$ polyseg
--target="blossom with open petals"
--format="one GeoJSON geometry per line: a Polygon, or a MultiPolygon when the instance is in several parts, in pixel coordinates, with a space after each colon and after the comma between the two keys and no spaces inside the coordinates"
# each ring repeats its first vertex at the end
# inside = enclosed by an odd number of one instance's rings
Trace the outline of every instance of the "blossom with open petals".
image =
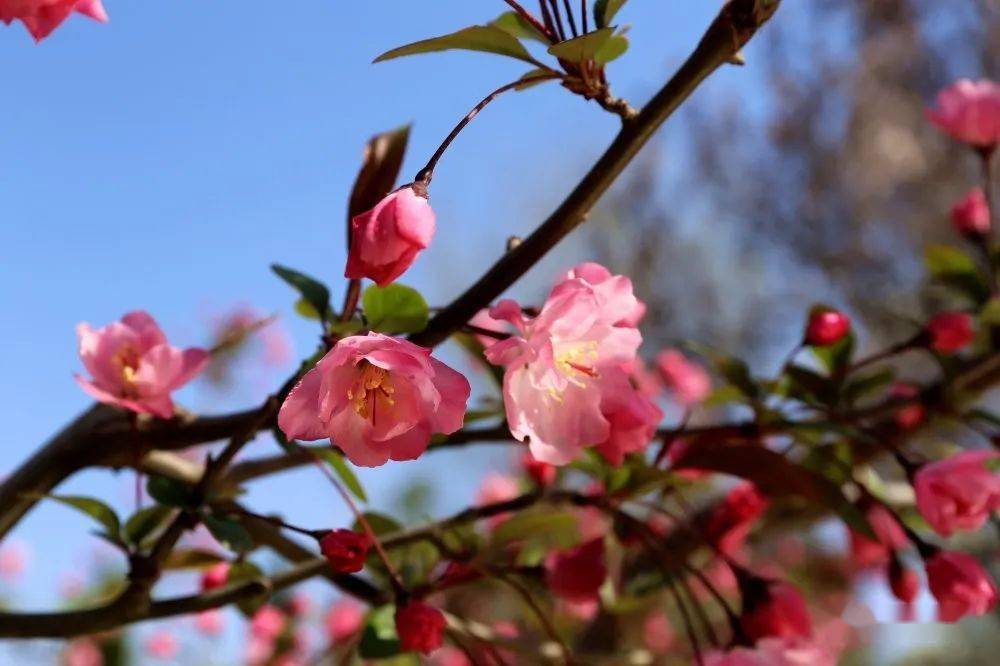
{"type": "Polygon", "coordinates": [[[936,107],[928,110],[927,114],[930,121],[952,137],[975,148],[986,150],[994,148],[1000,140],[1000,85],[988,80],[973,81],[968,79],[961,79],[939,93],[936,107]]]}
{"type": "Polygon", "coordinates": [[[9,25],[14,20],[20,20],[37,42],[45,38],[73,13],[76,12],[103,23],[108,22],[108,16],[100,0],[0,0],[0,20],[9,25]]]}

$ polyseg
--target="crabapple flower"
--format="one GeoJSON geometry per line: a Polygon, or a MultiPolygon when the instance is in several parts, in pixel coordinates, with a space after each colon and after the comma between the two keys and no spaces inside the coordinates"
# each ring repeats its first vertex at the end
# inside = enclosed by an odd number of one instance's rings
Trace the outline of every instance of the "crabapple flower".
{"type": "MultiPolygon", "coordinates": [[[[480,506],[503,502],[516,498],[521,494],[517,480],[508,475],[493,472],[484,477],[476,496],[476,503],[480,506]]],[[[489,527],[494,528],[511,516],[508,512],[491,516],[488,521],[489,527]]]]}
{"type": "Polygon", "coordinates": [[[201,581],[201,587],[202,591],[206,591],[223,587],[227,584],[231,565],[227,562],[220,562],[205,570],[202,574],[201,581]]]}
{"type": "Polygon", "coordinates": [[[104,666],[105,661],[103,653],[97,643],[93,640],[89,638],[80,638],[72,641],[68,644],[62,654],[60,663],[66,666],[104,666]]]}
{"type": "Polygon", "coordinates": [[[166,631],[162,631],[151,635],[145,642],[145,651],[148,656],[157,659],[172,659],[178,654],[179,648],[177,638],[171,633],[166,631]]]}
{"type": "Polygon", "coordinates": [[[441,611],[418,600],[411,600],[405,605],[396,609],[395,616],[395,625],[400,642],[400,646],[403,651],[415,651],[428,655],[442,646],[446,620],[441,611]]]}
{"type": "Polygon", "coordinates": [[[620,276],[615,276],[595,286],[579,277],[565,280],[555,287],[536,318],[526,319],[516,302],[503,300],[491,309],[491,316],[511,323],[520,333],[487,348],[486,357],[492,364],[505,366],[503,389],[508,426],[516,439],[528,442],[532,455],[539,461],[562,466],[574,460],[582,449],[609,440],[612,426],[601,410],[603,375],[633,360],[642,337],[636,329],[621,324],[639,303],[631,291],[631,282],[620,276]]]}
{"type": "Polygon", "coordinates": [[[970,531],[979,529],[1000,506],[1000,475],[987,467],[987,462],[999,458],[1000,453],[993,451],[964,451],[949,458],[923,465],[914,475],[914,486],[918,510],[936,532],[942,536],[949,537],[957,530],[970,531]]]}
{"type": "Polygon", "coordinates": [[[22,541],[11,540],[0,545],[0,578],[8,583],[12,583],[18,580],[24,572],[27,566],[29,559],[29,551],[27,547],[22,541]]]}
{"type": "Polygon", "coordinates": [[[526,475],[534,481],[539,487],[545,487],[550,485],[555,482],[558,471],[556,466],[536,460],[529,451],[525,451],[521,457],[521,465],[526,475]]]}
{"type": "Polygon", "coordinates": [[[331,643],[335,645],[345,642],[361,630],[364,619],[364,614],[359,604],[349,599],[343,599],[333,604],[326,615],[325,624],[327,635],[331,643]]]}
{"type": "Polygon", "coordinates": [[[813,636],[806,638],[798,636],[790,637],[774,637],[762,639],[752,648],[738,647],[726,652],[713,651],[706,655],[704,661],[705,666],[836,666],[842,653],[848,642],[848,630],[846,624],[835,620],[816,631],[813,636]]]}
{"type": "MultiPolygon", "coordinates": [[[[500,334],[506,334],[510,333],[510,326],[505,322],[497,320],[490,316],[488,308],[479,311],[469,320],[469,324],[475,327],[500,334]]],[[[485,349],[496,343],[501,338],[479,333],[474,333],[472,337],[485,349]]]]}
{"type": "Polygon", "coordinates": [[[572,289],[577,281],[587,284],[597,293],[604,303],[620,305],[623,309],[617,325],[633,328],[637,327],[647,310],[645,303],[634,297],[632,283],[627,277],[612,274],[606,267],[594,262],[585,262],[576,266],[565,273],[550,294],[550,298],[556,297],[563,289],[572,289]]]}
{"type": "Polygon", "coordinates": [[[740,549],[757,519],[766,511],[769,503],[766,497],[759,492],[755,485],[749,482],[742,482],[731,489],[722,501],[713,509],[706,524],[705,537],[724,553],[730,556],[740,549]]]}
{"type": "MultiPolygon", "coordinates": [[[[896,409],[893,416],[897,426],[903,430],[910,430],[921,424],[926,419],[926,409],[922,403],[917,401],[902,406],[896,409]]],[[[889,396],[892,398],[905,400],[919,397],[920,391],[918,387],[906,382],[896,382],[890,387],[889,396]]]]}
{"type": "Polygon", "coordinates": [[[626,454],[642,451],[653,440],[658,424],[663,420],[663,413],[651,398],[633,386],[627,373],[622,368],[609,368],[600,379],[602,395],[601,412],[609,424],[609,433],[607,438],[595,446],[596,450],[614,466],[621,466],[626,454]]]}
{"type": "Polygon", "coordinates": [[[164,419],[174,417],[174,406],[170,394],[194,378],[209,361],[208,351],[196,348],[180,349],[169,345],[162,331],[154,319],[145,311],[135,311],[127,314],[119,321],[96,330],[86,323],[78,324],[79,352],[82,362],[91,375],[90,380],[75,374],[76,380],[87,394],[101,402],[114,405],[140,413],[147,413],[164,419]]]}
{"type": "Polygon", "coordinates": [[[940,619],[945,622],[953,622],[967,615],[983,615],[991,611],[997,604],[998,592],[994,582],[976,559],[965,553],[949,551],[940,551],[924,561],[930,590],[938,603],[940,619]]]}
{"type": "Polygon", "coordinates": [[[607,576],[607,570],[603,538],[596,538],[569,550],[549,552],[544,563],[546,584],[553,594],[563,600],[578,603],[597,600],[599,589],[607,576]]]}
{"type": "Polygon", "coordinates": [[[928,336],[930,346],[937,352],[943,354],[953,354],[968,346],[973,340],[975,336],[973,328],[973,319],[970,314],[961,312],[942,312],[932,317],[927,323],[925,329],[928,336]]]}
{"type": "Polygon", "coordinates": [[[426,197],[417,194],[412,186],[406,186],[387,195],[372,209],[353,218],[351,222],[351,238],[345,276],[351,279],[369,278],[382,288],[394,281],[410,267],[420,252],[428,247],[435,232],[435,215],[426,197]]]}
{"type": "Polygon", "coordinates": [[[769,637],[780,637],[784,638],[797,637],[808,638],[812,633],[812,619],[804,598],[796,587],[784,581],[769,581],[753,575],[742,574],[738,576],[743,603],[740,624],[747,637],[755,641],[769,637]]]}
{"type": "Polygon", "coordinates": [[[250,621],[250,632],[253,637],[266,642],[272,642],[278,638],[285,630],[287,619],[284,613],[279,609],[272,605],[266,605],[259,608],[250,621]]]}
{"type": "Polygon", "coordinates": [[[676,637],[672,625],[664,613],[654,611],[647,616],[643,622],[642,638],[644,644],[649,651],[657,655],[666,655],[673,646],[676,637]]]}
{"type": "Polygon", "coordinates": [[[14,20],[20,20],[35,40],[39,42],[46,37],[75,11],[104,24],[108,21],[108,16],[100,0],[0,0],[0,20],[8,25],[14,20]]]}
{"type": "Polygon", "coordinates": [[[908,547],[909,541],[904,531],[894,516],[882,504],[873,504],[866,512],[866,518],[878,540],[873,540],[866,536],[853,530],[849,531],[850,550],[852,559],[856,566],[863,568],[883,565],[889,562],[893,552],[908,547]]]}
{"type": "Polygon", "coordinates": [[[920,591],[920,577],[913,569],[904,566],[897,557],[893,557],[890,563],[888,574],[889,578],[890,589],[895,597],[904,604],[911,604],[917,597],[920,591]]]}
{"type": "Polygon", "coordinates": [[[961,235],[974,239],[981,238],[989,233],[991,226],[991,214],[988,202],[982,189],[977,187],[970,190],[968,194],[953,207],[951,213],[952,222],[955,229],[961,235]]]}
{"type": "Polygon", "coordinates": [[[827,346],[835,344],[845,337],[851,331],[851,322],[847,315],[839,311],[830,309],[816,309],[810,315],[808,320],[804,339],[806,344],[814,346],[827,346]]]}
{"type": "Polygon", "coordinates": [[[199,632],[207,636],[215,636],[221,633],[224,627],[224,620],[222,612],[218,609],[210,609],[199,613],[195,617],[195,626],[199,632]]]}
{"type": "Polygon", "coordinates": [[[389,460],[409,460],[418,458],[426,449],[433,433],[451,434],[462,427],[470,388],[469,382],[459,373],[432,357],[430,350],[407,341],[375,333],[342,339],[301,379],[280,408],[277,422],[288,439],[314,440],[329,437],[355,465],[371,467],[382,465],[389,460]]]}
{"type": "Polygon", "coordinates": [[[707,372],[698,364],[688,360],[680,351],[671,349],[660,352],[656,358],[657,369],[667,388],[671,390],[675,399],[681,406],[688,408],[705,400],[711,392],[711,380],[707,372]]]}
{"type": "Polygon", "coordinates": [[[346,529],[337,529],[326,533],[320,540],[321,552],[334,571],[341,574],[354,573],[362,570],[369,551],[372,545],[372,539],[365,533],[360,533],[346,529]]]}
{"type": "Polygon", "coordinates": [[[1000,139],[1000,86],[989,80],[974,81],[967,79],[960,79],[942,91],[937,95],[936,108],[928,109],[927,116],[930,121],[955,139],[982,151],[994,149],[1000,139]]]}

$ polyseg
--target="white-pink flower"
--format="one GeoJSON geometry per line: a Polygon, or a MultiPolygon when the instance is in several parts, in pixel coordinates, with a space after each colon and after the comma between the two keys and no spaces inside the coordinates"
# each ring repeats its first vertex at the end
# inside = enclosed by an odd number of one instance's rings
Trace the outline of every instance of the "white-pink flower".
{"type": "Polygon", "coordinates": [[[521,334],[499,342],[486,350],[487,359],[493,364],[505,366],[504,395],[508,426],[516,439],[528,442],[536,460],[558,465],[570,463],[583,448],[607,441],[611,435],[611,424],[601,409],[603,376],[610,371],[619,371],[634,360],[642,337],[636,329],[623,323],[635,312],[638,302],[626,277],[614,276],[596,285],[580,277],[569,277],[554,288],[537,317],[528,319],[514,300],[502,300],[489,312],[493,318],[510,322],[521,334]]]}
{"type": "Polygon", "coordinates": [[[0,0],[0,20],[9,25],[14,20],[20,20],[38,43],[46,37],[75,11],[103,23],[108,22],[108,16],[102,5],[101,0],[0,0]]]}
{"type": "Polygon", "coordinates": [[[451,434],[462,427],[471,387],[464,376],[431,356],[431,351],[407,341],[375,333],[341,339],[301,380],[282,405],[278,417],[279,426],[289,439],[314,440],[329,437],[354,464],[371,467],[382,465],[389,460],[410,460],[418,458],[426,449],[433,434],[451,434]]]}
{"type": "Polygon", "coordinates": [[[75,374],[75,379],[86,392],[98,401],[163,418],[173,418],[174,408],[171,393],[190,381],[204,368],[210,358],[207,351],[196,348],[180,349],[170,345],[155,320],[145,311],[135,311],[127,314],[119,321],[96,330],[86,323],[79,324],[77,328],[80,358],[91,376],[89,380],[75,374]]]}

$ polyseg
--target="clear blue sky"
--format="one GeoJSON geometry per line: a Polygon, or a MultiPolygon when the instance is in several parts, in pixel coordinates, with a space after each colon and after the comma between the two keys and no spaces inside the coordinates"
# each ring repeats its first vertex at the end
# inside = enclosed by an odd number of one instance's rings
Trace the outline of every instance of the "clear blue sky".
{"type": "MultiPolygon", "coordinates": [[[[4,313],[0,397],[6,415],[0,452],[0,471],[10,470],[89,402],[70,377],[79,368],[74,327],[80,320],[102,325],[134,307],[148,309],[178,344],[205,343],[205,312],[243,300],[283,316],[302,354],[313,345],[314,327],[291,314],[292,294],[266,268],[275,260],[322,277],[338,295],[342,284],[345,201],[367,136],[407,122],[415,123],[405,173],[411,177],[455,122],[488,91],[524,73],[524,64],[494,56],[448,53],[372,65],[371,59],[388,48],[490,19],[506,8],[500,0],[422,2],[310,0],[283,3],[232,1],[105,2],[112,21],[104,26],[77,15],[37,47],[19,24],[0,29],[0,60],[5,63],[0,141],[0,302],[4,313]]],[[[508,235],[528,233],[556,204],[616,131],[616,119],[553,85],[503,98],[485,111],[458,140],[437,171],[431,197],[438,214],[438,237],[404,280],[422,289],[432,303],[444,303],[499,254],[508,235]]],[[[640,104],[691,49],[720,3],[632,1],[619,17],[632,28],[633,50],[609,70],[616,92],[640,104]]],[[[53,603],[61,573],[77,568],[95,542],[83,521],[60,507],[42,506],[14,534],[31,543],[35,556],[26,580],[10,593],[17,604],[40,609],[53,603]]],[[[441,512],[471,500],[482,471],[507,460],[500,451],[471,450],[391,466],[363,475],[377,505],[387,507],[399,485],[419,476],[442,481],[434,505],[441,512]],[[458,461],[470,473],[454,474],[458,461]]],[[[317,474],[305,471],[254,486],[250,501],[261,509],[284,511],[294,521],[319,528],[346,521],[346,513],[317,474]]],[[[82,475],[60,490],[98,494],[126,510],[128,479],[101,472],[82,475]]],[[[272,385],[253,381],[235,400],[223,401],[196,387],[180,395],[193,409],[243,407],[258,401],[272,385]]],[[[753,46],[747,69],[722,71],[698,95],[721,95],[753,78],[753,46]]],[[[578,259],[571,245],[533,274],[536,285],[578,259]]],[[[528,281],[519,293],[534,293],[528,281]]]]}

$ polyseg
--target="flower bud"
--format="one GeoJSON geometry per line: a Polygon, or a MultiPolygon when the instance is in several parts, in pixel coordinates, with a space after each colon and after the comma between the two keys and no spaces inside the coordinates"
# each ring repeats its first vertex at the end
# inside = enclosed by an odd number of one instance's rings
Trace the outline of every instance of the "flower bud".
{"type": "Polygon", "coordinates": [[[991,611],[997,605],[998,593],[995,583],[976,559],[965,553],[949,551],[940,551],[925,560],[925,567],[931,592],[939,604],[939,616],[942,621],[953,622],[967,615],[981,616],[991,611]]]}
{"type": "Polygon", "coordinates": [[[439,610],[420,601],[412,600],[405,605],[397,608],[395,615],[395,624],[402,651],[415,651],[429,655],[442,645],[446,621],[444,615],[439,610]]]}
{"type": "Polygon", "coordinates": [[[963,142],[978,150],[993,150],[1000,139],[1000,86],[989,80],[974,81],[962,78],[939,93],[936,108],[930,109],[927,114],[930,121],[955,139],[963,142]]]}
{"type": "Polygon", "coordinates": [[[829,309],[817,309],[811,313],[806,327],[805,338],[806,344],[814,346],[827,346],[835,344],[845,337],[851,331],[851,322],[848,316],[840,311],[829,309]]]}
{"type": "Polygon", "coordinates": [[[543,487],[549,486],[555,481],[558,469],[555,465],[539,461],[528,451],[525,451],[521,458],[521,462],[526,475],[532,479],[538,486],[543,487]]]}
{"type": "Polygon", "coordinates": [[[349,573],[356,573],[362,569],[372,544],[370,537],[366,534],[344,529],[337,529],[326,533],[320,540],[321,552],[335,572],[344,574],[349,573]]]}
{"type": "Polygon", "coordinates": [[[228,580],[231,565],[227,562],[220,562],[205,570],[202,574],[201,581],[201,587],[202,591],[206,591],[219,588],[225,586],[228,580]]]}
{"type": "Polygon", "coordinates": [[[989,233],[991,226],[991,214],[986,196],[981,188],[974,188],[952,208],[951,215],[953,226],[958,233],[973,240],[982,238],[989,233]]]}
{"type": "Polygon", "coordinates": [[[929,339],[929,345],[935,351],[941,354],[952,354],[959,351],[969,345],[973,340],[975,336],[972,316],[967,313],[959,312],[942,312],[932,317],[926,325],[925,331],[929,339]]]}
{"type": "Polygon", "coordinates": [[[595,538],[577,547],[564,551],[550,552],[545,561],[546,583],[553,594],[562,599],[574,602],[592,601],[597,599],[599,589],[608,574],[605,559],[604,542],[602,538],[595,538]]]}
{"type": "Polygon", "coordinates": [[[965,451],[946,459],[922,465],[913,478],[917,507],[921,514],[938,534],[947,538],[958,530],[973,531],[979,529],[1000,506],[1000,475],[987,467],[987,462],[1000,457],[1000,452],[984,451],[965,451]]]}
{"type": "Polygon", "coordinates": [[[754,641],[769,637],[787,638],[796,636],[806,638],[812,634],[812,619],[804,598],[795,586],[783,581],[770,581],[741,570],[737,575],[743,603],[740,624],[747,637],[754,641]]]}
{"type": "Polygon", "coordinates": [[[917,573],[913,569],[906,567],[899,561],[898,557],[893,557],[890,562],[889,567],[889,582],[891,591],[896,598],[903,603],[908,604],[912,603],[918,595],[920,590],[920,579],[917,573]]]}
{"type": "Polygon", "coordinates": [[[351,223],[351,239],[345,277],[352,279],[370,278],[382,288],[392,283],[410,267],[420,252],[428,247],[435,232],[435,215],[426,198],[417,194],[412,186],[407,186],[387,195],[371,210],[354,217],[351,223]]]}

